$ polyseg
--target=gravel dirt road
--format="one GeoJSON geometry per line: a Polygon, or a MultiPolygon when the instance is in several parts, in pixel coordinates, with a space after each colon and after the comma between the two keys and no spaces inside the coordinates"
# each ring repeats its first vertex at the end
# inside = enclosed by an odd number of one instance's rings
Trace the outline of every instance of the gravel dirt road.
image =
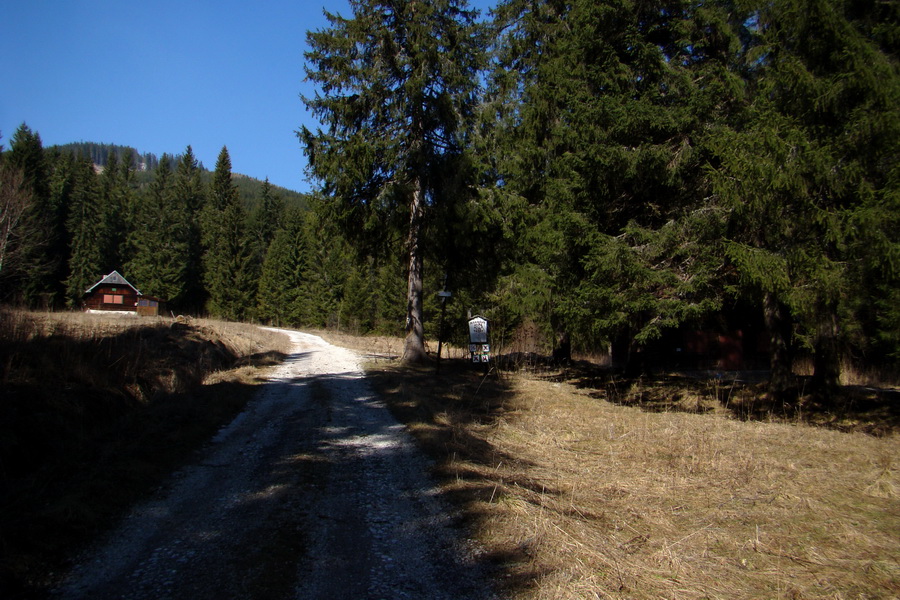
{"type": "Polygon", "coordinates": [[[122,599],[286,598],[309,599],[494,599],[480,555],[427,475],[428,464],[404,429],[373,394],[361,369],[359,355],[307,334],[290,331],[294,352],[272,374],[248,408],[216,436],[195,463],[178,471],[153,499],[135,508],[119,527],[81,560],[53,596],[61,598],[122,599]]]}

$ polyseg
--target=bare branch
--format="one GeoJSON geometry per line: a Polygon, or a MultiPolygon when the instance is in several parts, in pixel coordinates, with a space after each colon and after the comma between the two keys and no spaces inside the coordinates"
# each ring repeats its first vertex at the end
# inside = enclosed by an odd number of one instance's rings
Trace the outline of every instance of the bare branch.
{"type": "Polygon", "coordinates": [[[20,169],[4,168],[0,174],[0,276],[8,274],[10,268],[15,266],[17,260],[23,249],[20,240],[24,239],[23,227],[30,207],[33,201],[32,193],[23,184],[24,176],[20,169]]]}

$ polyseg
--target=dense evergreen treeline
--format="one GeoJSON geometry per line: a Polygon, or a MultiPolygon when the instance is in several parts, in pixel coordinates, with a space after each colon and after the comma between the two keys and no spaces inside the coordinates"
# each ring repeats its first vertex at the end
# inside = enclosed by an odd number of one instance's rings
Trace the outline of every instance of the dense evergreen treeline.
{"type": "Polygon", "coordinates": [[[673,349],[678,331],[758,331],[772,363],[771,393],[785,393],[797,354],[814,358],[816,383],[825,393],[836,384],[842,358],[886,367],[900,362],[900,114],[899,5],[865,0],[698,1],[693,0],[505,0],[483,21],[460,0],[400,3],[352,0],[350,16],[329,15],[330,27],[308,34],[307,75],[319,91],[305,102],[323,126],[297,132],[320,190],[310,203],[313,210],[286,209],[266,190],[250,211],[237,197],[226,151],[205,184],[189,149],[171,168],[164,156],[143,189],[121,159],[98,176],[83,161],[41,149],[38,135],[20,128],[3,160],[4,178],[31,196],[34,218],[19,228],[41,230],[40,245],[17,238],[12,266],[0,265],[5,297],[27,302],[77,302],[79,291],[115,267],[146,292],[169,298],[175,306],[234,319],[254,318],[286,325],[350,325],[359,331],[407,332],[407,360],[424,356],[423,338],[436,338],[437,291],[446,285],[454,294],[446,315],[458,337],[465,314],[478,311],[492,319],[497,342],[527,328],[548,344],[561,337],[584,349],[612,347],[614,359],[633,366],[653,350],[673,349]]]}
{"type": "Polygon", "coordinates": [[[487,22],[479,22],[463,0],[399,3],[353,0],[350,16],[329,15],[330,27],[308,34],[307,75],[318,86],[316,96],[304,99],[323,127],[299,132],[313,175],[329,200],[333,218],[369,257],[408,257],[408,338],[417,336],[417,320],[445,272],[458,296],[457,311],[470,306],[493,317],[496,335],[532,322],[551,341],[558,336],[584,348],[613,346],[613,358],[634,366],[652,350],[674,352],[678,330],[760,331],[772,363],[771,393],[782,394],[789,385],[792,360],[799,352],[815,358],[815,382],[825,393],[836,385],[842,357],[885,365],[900,360],[900,227],[899,5],[861,0],[718,0],[711,2],[688,0],[502,0],[487,22]]]}
{"type": "Polygon", "coordinates": [[[281,324],[325,325],[341,316],[340,287],[327,284],[345,276],[348,250],[340,239],[330,239],[328,228],[320,227],[304,196],[288,192],[288,199],[268,183],[233,175],[227,148],[223,148],[213,174],[204,173],[190,147],[176,159],[164,154],[147,177],[141,177],[129,153],[108,152],[102,173],[95,169],[95,156],[59,147],[43,148],[39,134],[22,125],[15,133],[0,163],[4,233],[0,263],[0,291],[5,302],[42,307],[79,307],[85,290],[113,270],[118,270],[146,294],[166,299],[172,311],[208,314],[232,320],[260,318],[281,324]],[[278,249],[289,233],[295,243],[302,240],[311,254],[301,262],[279,263],[278,249]],[[296,285],[289,312],[269,303],[279,297],[270,295],[271,287],[296,285]],[[17,200],[21,208],[15,222],[7,218],[17,200]],[[327,244],[327,248],[312,250],[314,242],[327,244]]]}

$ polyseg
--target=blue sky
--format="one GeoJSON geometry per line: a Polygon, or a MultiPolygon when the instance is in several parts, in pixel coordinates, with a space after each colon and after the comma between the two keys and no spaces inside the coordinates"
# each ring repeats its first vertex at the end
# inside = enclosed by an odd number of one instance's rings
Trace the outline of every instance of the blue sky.
{"type": "MultiPolygon", "coordinates": [[[[298,191],[310,190],[304,174],[305,162],[295,131],[302,125],[315,127],[299,96],[313,94],[314,89],[303,81],[306,32],[327,26],[322,9],[350,16],[347,0],[167,1],[54,0],[0,1],[0,143],[6,148],[21,122],[40,134],[44,146],[82,141],[130,145],[145,153],[181,153],[189,143],[198,159],[211,170],[223,145],[228,147],[234,171],[298,191]]],[[[495,1],[473,0],[469,5],[486,11],[495,1]]]]}

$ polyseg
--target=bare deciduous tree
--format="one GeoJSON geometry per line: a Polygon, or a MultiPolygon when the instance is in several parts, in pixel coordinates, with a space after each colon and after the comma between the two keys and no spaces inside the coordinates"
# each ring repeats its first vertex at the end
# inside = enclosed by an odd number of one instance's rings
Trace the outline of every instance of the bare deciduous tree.
{"type": "Polygon", "coordinates": [[[33,202],[32,192],[23,184],[24,177],[21,170],[10,167],[0,168],[0,277],[4,277],[15,271],[19,265],[20,259],[29,242],[29,211],[33,202]]]}

